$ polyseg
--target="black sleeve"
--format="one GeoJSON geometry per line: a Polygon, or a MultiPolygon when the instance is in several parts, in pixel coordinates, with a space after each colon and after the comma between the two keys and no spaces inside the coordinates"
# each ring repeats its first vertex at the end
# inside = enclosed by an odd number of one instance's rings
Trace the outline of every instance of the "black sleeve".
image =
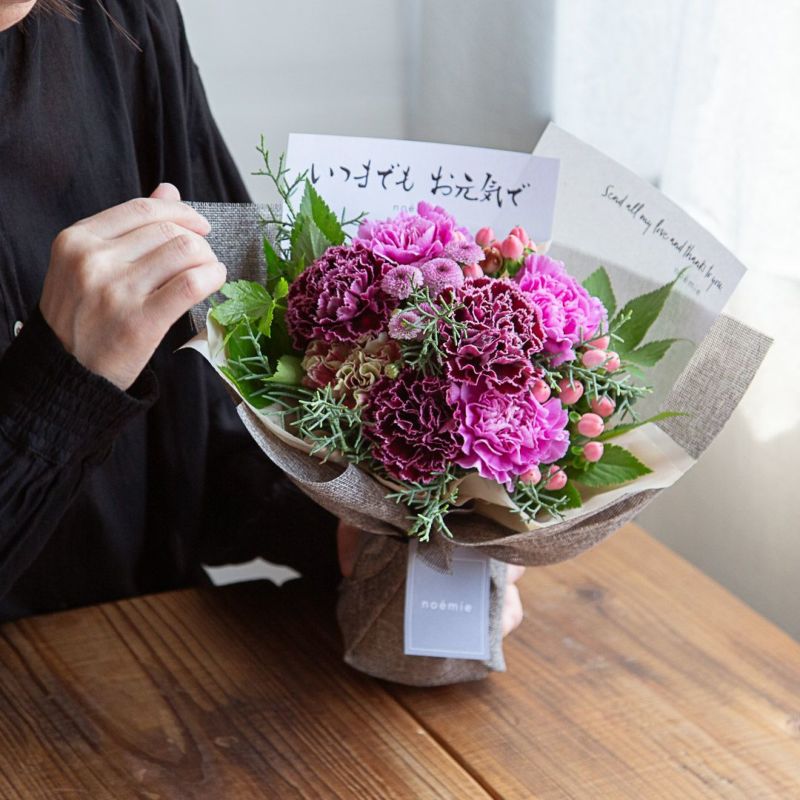
{"type": "Polygon", "coordinates": [[[147,369],[128,392],[123,392],[105,379],[87,370],[65,350],[37,309],[26,323],[19,335],[0,358],[0,597],[5,595],[42,549],[80,486],[88,468],[102,460],[107,453],[116,434],[128,420],[151,405],[158,393],[154,376],[147,369]]]}
{"type": "MultiPolygon", "coordinates": [[[[213,487],[207,494],[204,513],[203,560],[210,565],[249,560],[260,555],[270,561],[291,566],[317,582],[331,584],[339,580],[335,535],[337,520],[302,494],[258,448],[240,421],[219,377],[207,367],[208,397],[215,398],[210,409],[212,420],[206,485],[213,487]]],[[[250,202],[247,191],[211,113],[198,70],[191,56],[181,20],[180,41],[186,86],[189,127],[188,135],[192,150],[193,192],[191,200],[217,202],[250,202]]]]}

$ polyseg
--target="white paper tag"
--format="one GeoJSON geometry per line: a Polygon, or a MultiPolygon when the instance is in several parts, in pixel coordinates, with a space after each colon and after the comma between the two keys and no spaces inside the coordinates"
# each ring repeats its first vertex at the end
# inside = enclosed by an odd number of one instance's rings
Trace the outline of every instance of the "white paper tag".
{"type": "Polygon", "coordinates": [[[535,241],[542,242],[551,239],[559,171],[558,160],[529,154],[484,148],[385,139],[290,133],[286,164],[290,178],[308,169],[308,178],[337,215],[343,208],[348,218],[364,211],[374,220],[390,217],[403,210],[415,211],[419,200],[444,207],[474,234],[482,226],[492,226],[501,237],[513,226],[523,225],[535,241]]]}
{"type": "Polygon", "coordinates": [[[451,559],[451,574],[441,573],[429,565],[420,555],[418,541],[409,542],[405,610],[405,654],[410,655],[479,660],[488,660],[490,656],[489,621],[490,573],[489,558],[469,548],[454,548],[451,559]]]}

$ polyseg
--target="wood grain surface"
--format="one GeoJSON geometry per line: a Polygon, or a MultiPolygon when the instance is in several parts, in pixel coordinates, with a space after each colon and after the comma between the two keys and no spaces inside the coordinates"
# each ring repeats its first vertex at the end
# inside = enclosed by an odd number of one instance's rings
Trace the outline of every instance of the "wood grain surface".
{"type": "Polygon", "coordinates": [[[334,598],[317,596],[300,582],[277,589],[266,583],[177,592],[28,620],[0,627],[0,798],[146,798],[553,798],[602,799],[800,798],[800,646],[635,526],[628,526],[605,543],[573,562],[528,572],[521,585],[527,619],[505,645],[509,671],[480,683],[426,690],[388,685],[359,675],[343,665],[333,619],[334,598]]]}
{"type": "Polygon", "coordinates": [[[719,798],[786,800],[800,798],[800,646],[696,569],[631,524],[596,549],[566,564],[528,571],[521,586],[526,618],[520,630],[506,641],[508,672],[481,683],[421,691],[396,687],[391,693],[498,798],[635,798],[639,800],[719,798]]]}
{"type": "MultiPolygon", "coordinates": [[[[317,646],[304,622],[306,596],[294,586],[281,591],[263,583],[178,592],[23,621],[0,628],[0,798],[89,798],[93,800],[226,798],[487,798],[487,794],[376,682],[351,672],[332,648],[317,646]]],[[[332,601],[314,605],[315,623],[333,628],[332,601]]]]}

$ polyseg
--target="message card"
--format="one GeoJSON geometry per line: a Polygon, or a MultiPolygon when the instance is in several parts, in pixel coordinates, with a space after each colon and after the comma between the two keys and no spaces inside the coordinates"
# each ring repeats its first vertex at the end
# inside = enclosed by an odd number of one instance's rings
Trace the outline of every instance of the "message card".
{"type": "Polygon", "coordinates": [[[592,255],[598,264],[606,260],[624,266],[658,284],[665,283],[688,267],[678,291],[715,314],[719,313],[744,273],[746,268],[710,234],[652,185],[585,143],[552,124],[544,132],[533,153],[537,155],[560,159],[561,167],[554,240],[570,249],[592,255]]]}
{"type": "Polygon", "coordinates": [[[442,206],[474,233],[479,227],[490,226],[504,233],[516,225],[523,225],[535,241],[548,241],[551,237],[559,168],[558,160],[529,154],[482,148],[397,140],[302,134],[290,134],[287,152],[287,164],[291,177],[307,170],[309,180],[337,213],[343,208],[349,219],[364,211],[376,219],[392,216],[404,209],[414,211],[419,200],[442,206]]]}

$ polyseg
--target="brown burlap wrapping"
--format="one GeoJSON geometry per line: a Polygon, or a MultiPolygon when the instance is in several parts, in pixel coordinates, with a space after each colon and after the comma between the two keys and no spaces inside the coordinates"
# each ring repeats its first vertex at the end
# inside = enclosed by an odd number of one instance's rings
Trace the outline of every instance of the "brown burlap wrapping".
{"type": "MultiPolygon", "coordinates": [[[[447,520],[455,537],[452,541],[438,534],[429,546],[429,560],[446,564],[448,551],[454,544],[481,548],[492,560],[491,610],[490,617],[491,658],[486,662],[410,656],[403,655],[403,631],[407,516],[404,508],[386,498],[384,488],[360,469],[327,464],[297,451],[260,425],[257,417],[243,403],[238,407],[242,420],[260,447],[310,498],[345,521],[376,535],[365,537],[351,578],[342,583],[337,611],[345,647],[345,660],[357,669],[380,678],[413,685],[437,685],[479,679],[493,670],[504,670],[501,635],[501,615],[505,586],[505,562],[536,566],[567,560],[594,546],[641,511],[660,491],[635,492],[592,514],[526,533],[513,533],[489,519],[469,512],[456,512],[447,520]]],[[[718,318],[665,399],[662,407],[689,412],[689,416],[672,418],[658,425],[693,458],[698,458],[728,420],[761,363],[772,340],[723,314],[718,318]]],[[[229,278],[263,279],[261,208],[249,205],[195,204],[212,223],[211,246],[228,267],[229,278]]],[[[192,313],[198,329],[204,327],[207,307],[199,306],[192,313]]]]}

